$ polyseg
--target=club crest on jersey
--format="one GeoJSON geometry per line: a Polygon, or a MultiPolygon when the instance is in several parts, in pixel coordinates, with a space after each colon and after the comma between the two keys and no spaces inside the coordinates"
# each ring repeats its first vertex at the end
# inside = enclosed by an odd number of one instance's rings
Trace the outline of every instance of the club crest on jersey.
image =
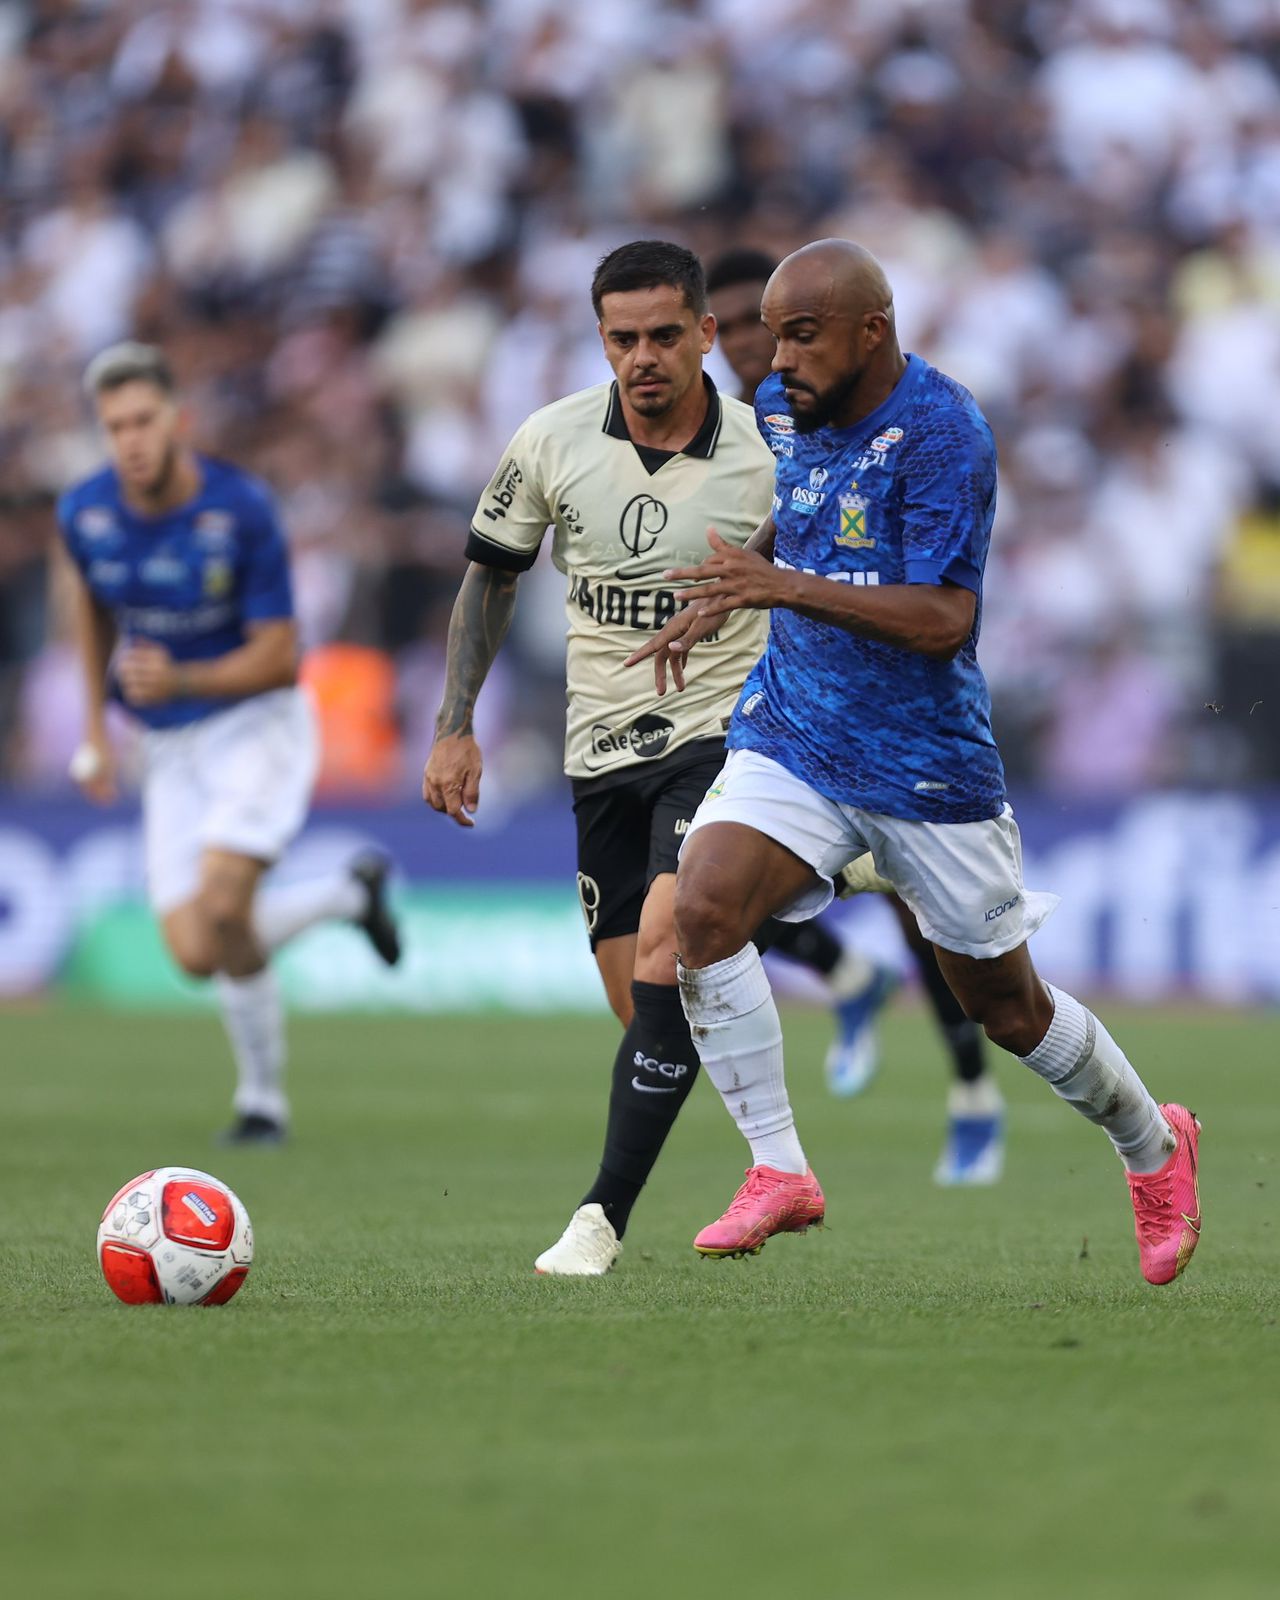
{"type": "Polygon", "coordinates": [[[844,493],[837,496],[840,512],[840,525],[834,541],[838,546],[848,549],[866,549],[875,547],[877,541],[868,534],[866,522],[867,500],[857,493],[844,493]]]}
{"type": "Polygon", "coordinates": [[[223,547],[230,541],[235,529],[235,518],[233,514],[224,510],[213,509],[201,512],[196,516],[193,526],[197,544],[206,549],[218,549],[223,547]]]}
{"type": "Polygon", "coordinates": [[[233,570],[230,563],[220,558],[215,558],[204,562],[202,585],[204,597],[212,599],[221,599],[230,592],[233,580],[233,570]]]}

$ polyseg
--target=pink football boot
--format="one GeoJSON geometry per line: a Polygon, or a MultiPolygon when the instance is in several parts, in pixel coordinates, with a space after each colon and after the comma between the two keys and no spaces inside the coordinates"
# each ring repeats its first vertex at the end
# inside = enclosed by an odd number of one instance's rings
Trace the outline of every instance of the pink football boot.
{"type": "Polygon", "coordinates": [[[802,1232],[823,1222],[825,1210],[824,1195],[811,1169],[800,1175],[785,1173],[766,1166],[748,1168],[745,1180],[724,1215],[695,1236],[694,1249],[702,1255],[719,1258],[757,1254],[770,1236],[783,1232],[802,1232]]]}
{"type": "Polygon", "coordinates": [[[1201,1220],[1197,1173],[1200,1124],[1192,1113],[1180,1104],[1163,1104],[1159,1108],[1178,1139],[1177,1148],[1162,1167],[1152,1174],[1127,1173],[1135,1217],[1142,1275],[1152,1284],[1169,1283],[1186,1268],[1199,1240],[1201,1220]]]}

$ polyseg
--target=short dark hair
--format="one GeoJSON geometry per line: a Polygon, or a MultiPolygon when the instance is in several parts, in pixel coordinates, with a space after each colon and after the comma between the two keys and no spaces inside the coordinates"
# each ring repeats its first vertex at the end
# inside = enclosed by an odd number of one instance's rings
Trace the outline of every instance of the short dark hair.
{"type": "Polygon", "coordinates": [[[777,268],[778,261],[766,252],[752,247],[738,246],[729,249],[716,257],[706,269],[706,289],[709,294],[724,288],[743,283],[766,282],[777,268]]]}
{"type": "Polygon", "coordinates": [[[150,382],[167,395],[174,395],[176,386],[171,367],[164,353],[157,347],[134,341],[123,341],[100,352],[89,364],[84,375],[83,387],[90,399],[135,381],[150,382]]]}
{"type": "Polygon", "coordinates": [[[681,290],[686,305],[698,318],[706,313],[706,287],[701,262],[693,252],[682,246],[670,242],[655,240],[640,240],[621,246],[605,255],[599,263],[593,277],[591,289],[593,306],[598,319],[602,316],[602,301],[605,294],[668,286],[681,290]]]}

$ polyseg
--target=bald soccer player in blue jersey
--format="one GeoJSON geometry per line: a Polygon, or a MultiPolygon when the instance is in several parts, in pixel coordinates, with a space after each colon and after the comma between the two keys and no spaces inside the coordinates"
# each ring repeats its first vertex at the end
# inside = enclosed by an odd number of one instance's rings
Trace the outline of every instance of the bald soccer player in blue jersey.
{"type": "Polygon", "coordinates": [[[116,795],[115,761],[104,723],[106,702],[115,699],[142,724],[144,828],[148,893],[173,959],[190,976],[214,979],[238,1075],[229,1142],[271,1144],[283,1139],[287,1124],[283,1006],[269,954],[291,936],[324,919],[346,919],[360,926],[385,962],[397,961],[400,941],[385,900],[386,862],[374,854],[358,857],[347,871],[263,891],[259,880],[297,834],[305,820],[317,767],[318,743],[310,705],[297,685],[298,645],[284,536],[268,489],[243,471],[191,449],[169,366],[161,350],[130,342],[107,349],[91,363],[84,381],[106,441],[110,464],[65,492],[56,510],[76,589],[76,631],[86,690],[86,736],[72,763],[72,775],[91,799],[108,804],[116,795]]]}
{"type": "Polygon", "coordinates": [[[988,689],[976,659],[984,569],[996,501],[996,456],[991,432],[971,394],[897,342],[890,286],[874,257],[850,241],[824,240],[787,256],[767,284],[760,315],[776,341],[773,376],[757,394],[757,417],[778,446],[772,518],[740,549],[709,532],[710,558],[665,576],[692,581],[686,609],[628,661],[653,657],[660,689],[670,670],[684,682],[690,648],[739,608],[771,611],[769,641],[732,714],[726,763],[691,824],[678,865],[675,908],[681,996],[702,1063],[752,1150],[752,1167],[726,1213],[693,1241],[702,1255],[754,1253],[774,1232],[801,1231],[824,1217],[825,1201],[800,1144],[786,1091],[780,1021],[751,933],[767,917],[810,918],[832,901],[834,876],[865,852],[913,912],[966,1014],[1110,1138],[1127,1174],[1144,1278],[1166,1284],[1185,1268],[1199,1239],[1198,1122],[1183,1105],[1157,1104],[1102,1023],[1072,996],[1040,980],[1025,943],[1057,901],[1024,888],[1019,840],[991,727],[988,689]]]}
{"type": "MultiPolygon", "coordinates": [[[[887,898],[915,962],[950,1059],[952,1080],[948,1096],[946,1138],[932,1175],[944,1187],[996,1183],[1003,1172],[1004,1106],[978,1026],[965,1015],[942,974],[933,949],[903,901],[890,893],[887,898]]],[[[776,342],[759,317],[764,288],[778,265],[777,259],[757,249],[739,247],[726,250],[707,266],[707,290],[721,351],[742,386],[742,398],[751,400],[770,375],[776,342]]],[[[876,1012],[892,989],[880,971],[838,1009],[842,1034],[827,1057],[828,1080],[834,1093],[846,1095],[861,1091],[874,1073],[879,1057],[874,1023],[876,1012]]],[[[774,930],[790,929],[790,943],[775,938],[770,948],[794,959],[806,951],[812,964],[828,970],[839,955],[844,969],[854,964],[817,918],[798,923],[774,922],[774,930]]],[[[886,887],[870,872],[873,862],[869,855],[856,862],[837,887],[839,893],[886,887]]],[[[770,425],[768,410],[758,420],[776,457],[791,448],[790,438],[770,425]]]]}

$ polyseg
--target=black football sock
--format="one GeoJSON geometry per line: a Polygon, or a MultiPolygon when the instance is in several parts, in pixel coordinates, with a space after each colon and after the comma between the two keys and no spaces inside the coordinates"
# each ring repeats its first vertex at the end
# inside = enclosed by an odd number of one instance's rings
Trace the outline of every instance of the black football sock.
{"type": "Polygon", "coordinates": [[[597,1178],[582,1203],[600,1203],[619,1238],[625,1231],[629,1216],[697,1075],[700,1065],[676,987],[632,982],[633,1018],[624,1034],[615,1061],[602,1160],[597,1178]]]}
{"type": "Polygon", "coordinates": [[[915,951],[922,980],[952,1058],[953,1075],[959,1082],[973,1082],[984,1075],[986,1064],[982,1030],[977,1023],[968,1018],[946,982],[931,944],[926,949],[915,951]]]}
{"type": "Polygon", "coordinates": [[[842,943],[816,919],[794,923],[771,919],[766,925],[769,950],[828,978],[839,962],[843,951],[842,943]]]}

